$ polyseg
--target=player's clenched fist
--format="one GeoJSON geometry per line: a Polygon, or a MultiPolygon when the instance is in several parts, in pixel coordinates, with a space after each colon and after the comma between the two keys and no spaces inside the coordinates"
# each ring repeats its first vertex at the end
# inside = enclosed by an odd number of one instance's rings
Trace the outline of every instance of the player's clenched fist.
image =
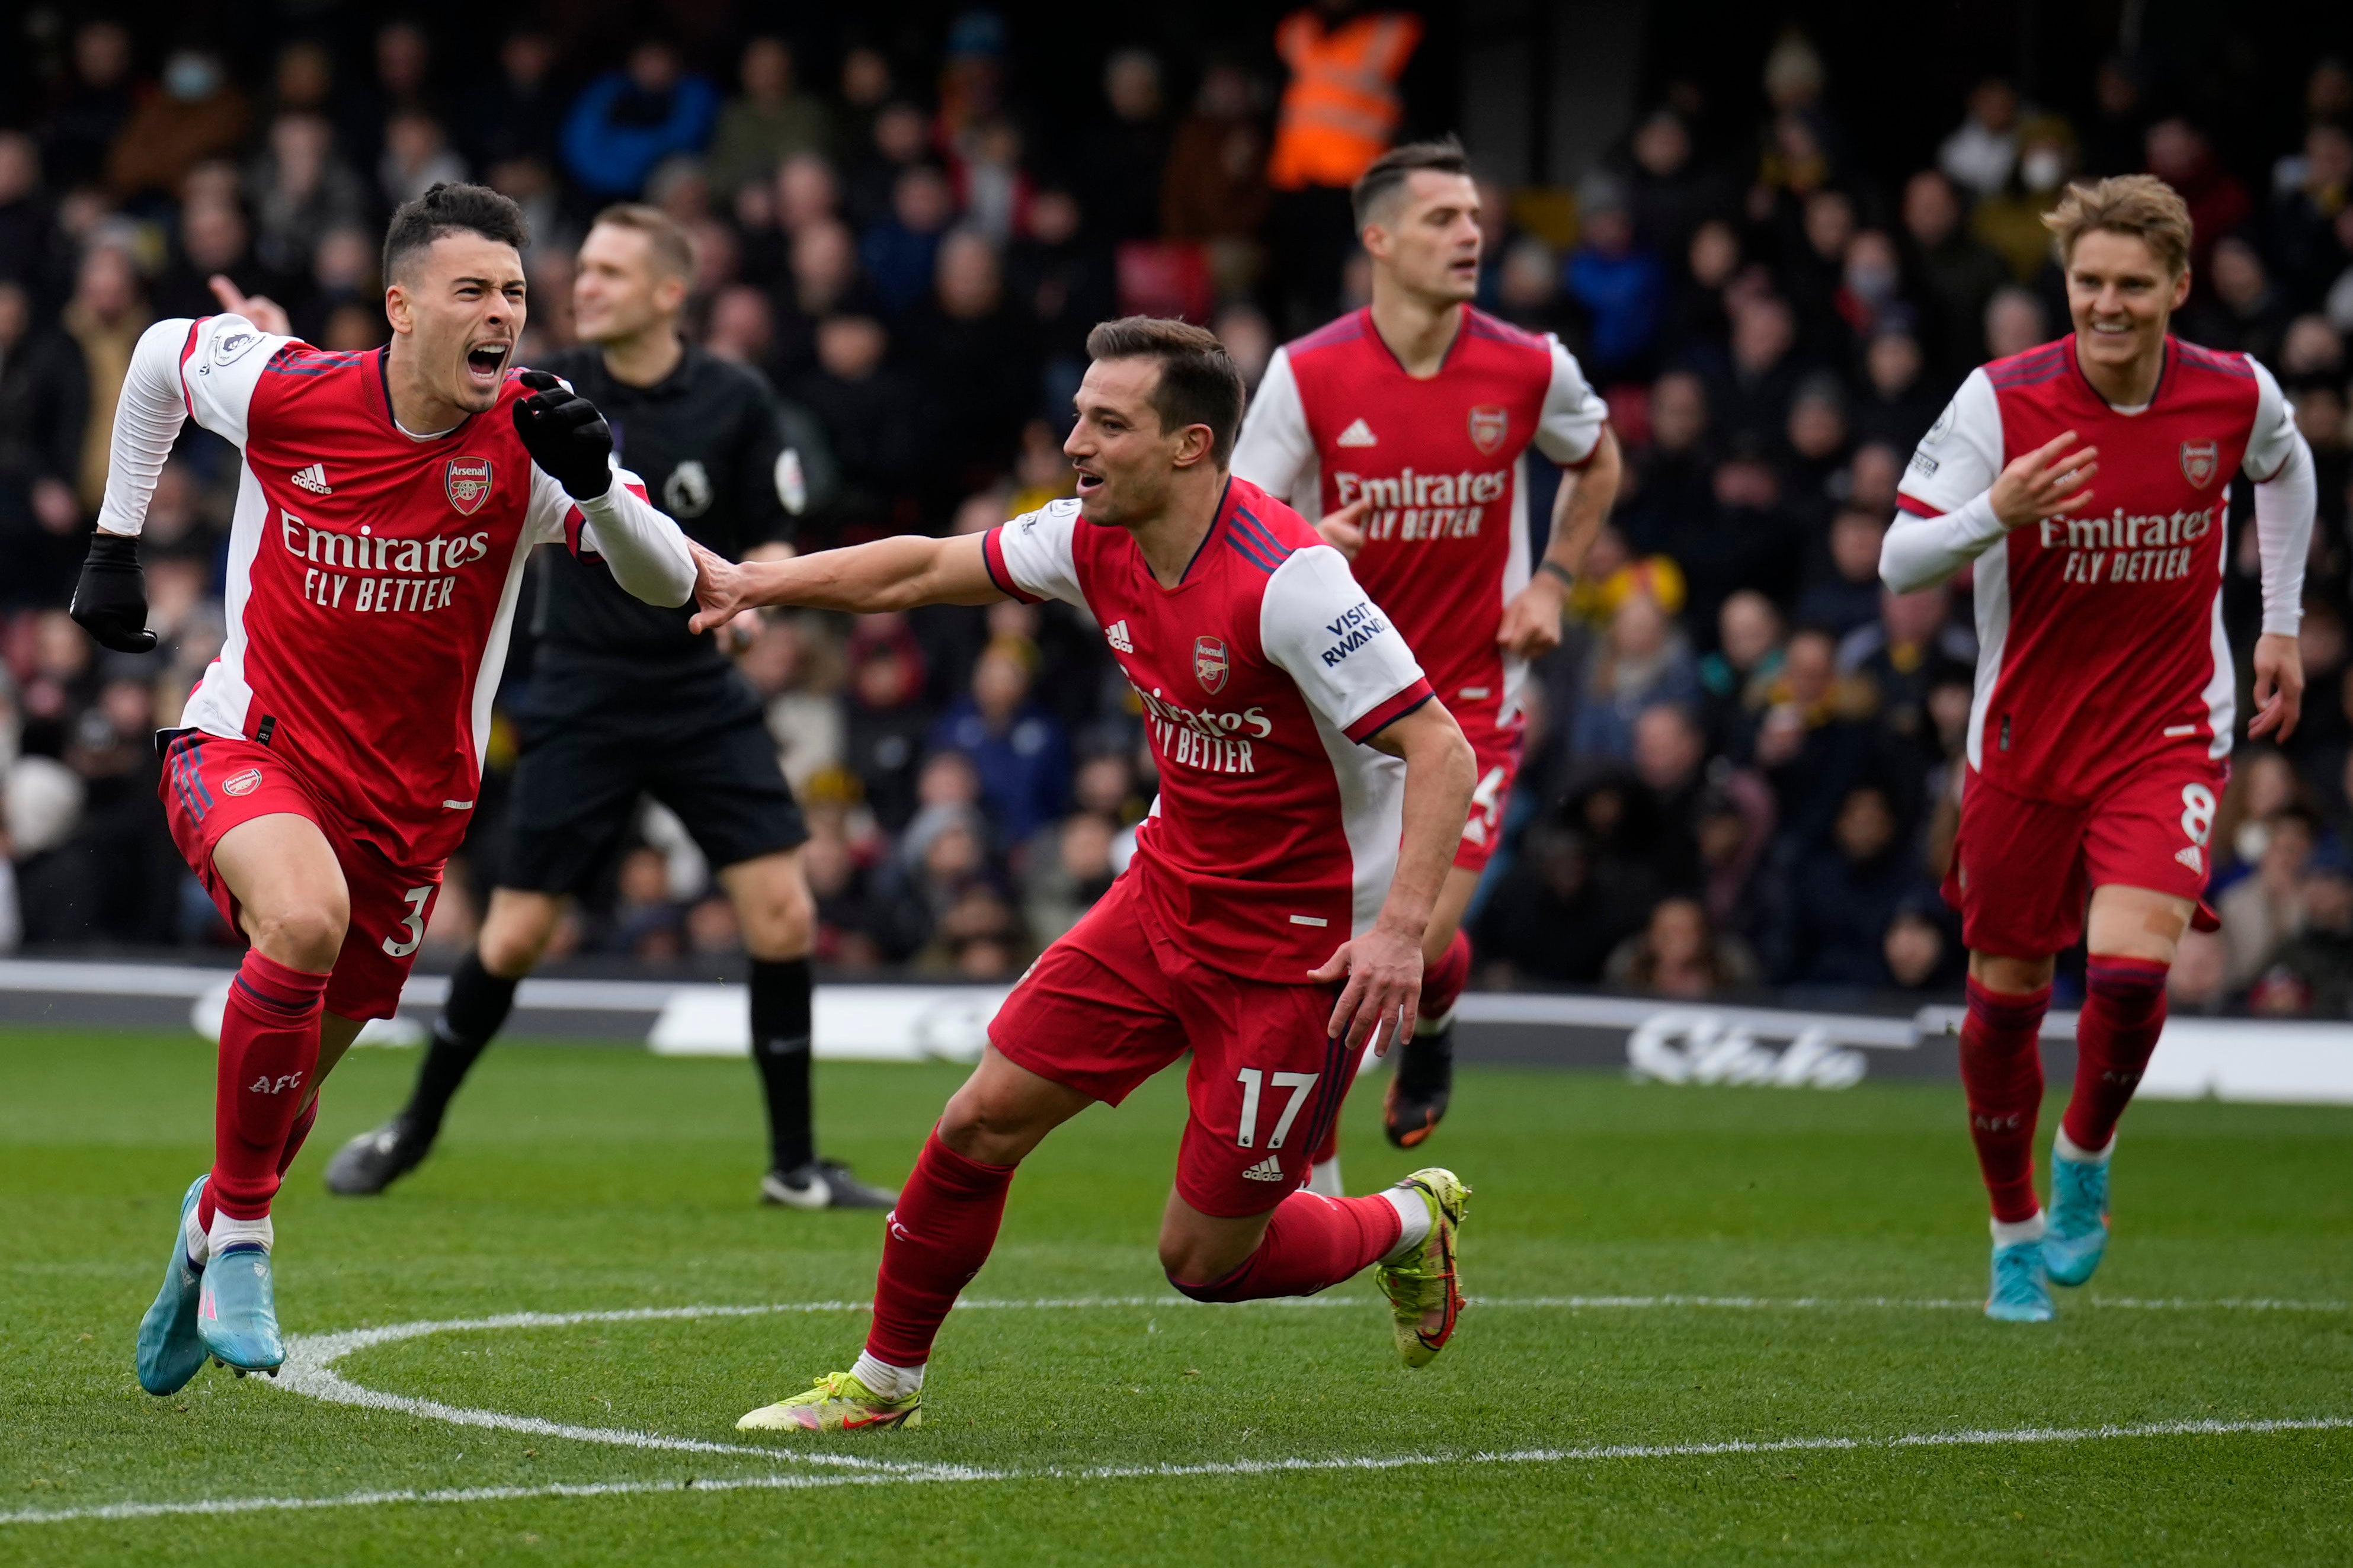
{"type": "Polygon", "coordinates": [[[576,500],[590,500],[604,494],[610,486],[613,441],[609,426],[595,405],[550,373],[527,369],[519,374],[523,384],[535,390],[533,395],[515,402],[512,416],[515,428],[535,464],[554,478],[576,500]]]}
{"type": "Polygon", "coordinates": [[[2007,529],[2015,529],[2051,516],[2074,510],[2092,498],[2088,481],[2097,469],[2095,446],[2070,451],[2078,437],[2070,429],[2031,452],[2021,455],[2004,468],[1990,489],[1989,500],[1995,514],[2007,529]]]}
{"type": "Polygon", "coordinates": [[[94,533],[69,608],[69,616],[107,649],[142,654],[156,647],[157,637],[146,628],[147,603],[134,537],[100,531],[94,533]]]}

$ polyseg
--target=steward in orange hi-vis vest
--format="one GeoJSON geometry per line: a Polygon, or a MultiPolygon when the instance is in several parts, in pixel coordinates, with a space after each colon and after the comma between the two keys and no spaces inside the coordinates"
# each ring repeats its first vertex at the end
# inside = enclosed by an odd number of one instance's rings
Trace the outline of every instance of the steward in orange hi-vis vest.
{"type": "Polygon", "coordinates": [[[1278,190],[1294,191],[1312,186],[1348,188],[1389,145],[1403,117],[1398,83],[1423,32],[1420,18],[1408,13],[1377,12],[1350,16],[1333,26],[1317,8],[1303,8],[1286,17],[1276,29],[1275,48],[1293,74],[1280,104],[1278,127],[1268,170],[1269,183],[1278,190]]]}

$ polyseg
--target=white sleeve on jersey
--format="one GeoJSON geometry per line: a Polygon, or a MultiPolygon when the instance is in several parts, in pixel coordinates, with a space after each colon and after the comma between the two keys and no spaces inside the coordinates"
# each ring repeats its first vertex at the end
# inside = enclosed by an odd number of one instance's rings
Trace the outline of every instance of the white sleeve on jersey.
{"type": "Polygon", "coordinates": [[[584,502],[573,499],[554,478],[533,464],[531,473],[531,495],[522,538],[524,549],[543,542],[564,542],[577,553],[601,557],[617,585],[646,603],[669,607],[683,605],[691,596],[696,576],[694,559],[682,531],[671,519],[650,505],[642,479],[616,464],[613,482],[603,495],[584,502]]]}
{"type": "Polygon", "coordinates": [[[2003,435],[1998,398],[1982,367],[1972,372],[1917,447],[1900,485],[1903,504],[1884,537],[1880,572],[1886,585],[1899,594],[1912,592],[1943,582],[2004,536],[2006,530],[1992,511],[1989,490],[2002,468],[2003,435]]]}
{"type": "Polygon", "coordinates": [[[2316,463],[2295,421],[2294,411],[2271,372],[2249,356],[2259,387],[2257,412],[2241,468],[2254,486],[2254,510],[2260,556],[2263,610],[2262,633],[2294,637],[2299,633],[2305,574],[2316,509],[2317,479],[2316,463]]]}
{"type": "Polygon", "coordinates": [[[1423,673],[1406,642],[1353,578],[1345,559],[1331,546],[1316,545],[1296,551],[1279,565],[1261,595],[1261,641],[1267,657],[1293,679],[1312,710],[1359,743],[1429,694],[1423,673]]]}
{"type": "Polygon", "coordinates": [[[1577,362],[1555,335],[1546,335],[1552,363],[1551,375],[1534,442],[1545,457],[1566,467],[1585,462],[1599,443],[1609,418],[1606,404],[1588,384],[1577,362]]]}
{"type": "Polygon", "coordinates": [[[1278,348],[1269,362],[1260,385],[1250,399],[1233,455],[1230,471],[1258,486],[1311,520],[1322,516],[1319,460],[1286,348],[1278,348]]]}
{"type": "MultiPolygon", "coordinates": [[[[993,575],[998,562],[1010,580],[997,584],[1017,597],[1033,601],[1052,598],[1086,609],[1074,563],[1074,533],[1080,523],[1080,501],[1065,497],[1014,519],[994,530],[996,560],[990,563],[993,575]]],[[[985,557],[991,553],[984,542],[985,557]]]]}
{"type": "Polygon", "coordinates": [[[2241,467],[2251,481],[2259,484],[2277,476],[2301,437],[2295,420],[2295,412],[2270,370],[2251,355],[2245,356],[2258,384],[2258,405],[2241,467]]]}
{"type": "Polygon", "coordinates": [[[140,533],[160,471],[191,409],[198,424],[242,447],[247,442],[247,416],[255,385],[266,363],[290,339],[263,332],[241,317],[221,314],[194,321],[183,317],[158,321],[144,331],[134,350],[120,397],[111,443],[108,481],[96,526],[106,532],[133,535],[140,533]]]}

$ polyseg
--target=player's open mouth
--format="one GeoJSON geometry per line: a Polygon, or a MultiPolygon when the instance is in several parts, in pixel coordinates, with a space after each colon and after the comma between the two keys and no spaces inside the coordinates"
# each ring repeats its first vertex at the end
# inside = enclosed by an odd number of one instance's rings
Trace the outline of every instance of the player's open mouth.
{"type": "Polygon", "coordinates": [[[470,350],[466,357],[466,369],[470,379],[485,385],[495,385],[502,374],[512,345],[505,342],[489,342],[470,350]]]}
{"type": "Polygon", "coordinates": [[[1082,499],[1101,489],[1104,482],[1102,477],[1083,468],[1076,468],[1076,489],[1082,499]]]}

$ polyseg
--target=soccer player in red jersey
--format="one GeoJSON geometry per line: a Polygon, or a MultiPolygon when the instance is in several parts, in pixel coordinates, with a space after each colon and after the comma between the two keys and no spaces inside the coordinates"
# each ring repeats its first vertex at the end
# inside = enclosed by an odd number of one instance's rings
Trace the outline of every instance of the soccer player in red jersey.
{"type": "Polygon", "coordinates": [[[1970,967],[1960,1058],[1973,1137],[1992,1206],[1991,1318],[2041,1322],[2053,1314],[2048,1283],[2083,1284],[2107,1243],[2108,1170],[2116,1125],[2157,1043],[2166,1012],[2166,974],[2186,928],[2210,925],[2207,847],[2234,732],[2234,675],[2220,604],[2232,479],[2253,480],[2263,607],[2254,664],[2253,737],[2288,735],[2297,722],[2303,683],[2297,637],[2306,554],[2316,507],[2316,468],[2276,382],[2248,355],[2218,353],[2175,340],[2167,326],[2189,291],[2189,214],[2179,195],[2154,176],[2128,175],[2071,188],[2045,221],[2057,237],[2074,330],[2071,336],[1973,371],[1911,459],[1881,563],[1885,584],[1899,594],[1930,586],[1971,563],[1980,648],[1957,840],[1945,895],[1962,914],[1970,967]],[[2048,1220],[2034,1194],[2031,1143],[2043,1084],[2036,1041],[2057,953],[2087,932],[2089,959],[2073,1089],[2054,1143],[2048,1220]]]}
{"type": "Polygon", "coordinates": [[[106,646],[135,651],[152,647],[135,544],[162,464],[188,416],[241,448],[242,470],[227,557],[227,642],[187,703],[184,728],[158,736],[166,765],[158,789],[176,843],[228,921],[252,942],[230,989],[218,1053],[215,1163],[186,1192],[163,1288],[140,1327],[138,1374],[159,1395],[182,1387],[211,1354],[237,1371],[274,1371],[285,1356],[273,1303],[271,1199],[316,1115],[318,1087],[367,1019],[391,1016],[425,931],[446,858],[462,839],[477,793],[495,688],[530,548],[543,540],[602,556],[620,585],[649,603],[683,604],[695,569],[684,537],[611,462],[611,434],[596,408],[543,374],[510,369],[525,316],[522,214],[510,199],[478,185],[437,185],[394,214],[382,261],[392,342],[376,353],[324,353],[284,335],[283,311],[218,287],[241,313],[157,321],[139,341],[121,397],[106,495],[72,612],[106,646]]]}
{"type": "MultiPolygon", "coordinates": [[[[1372,163],[1353,192],[1356,220],[1371,265],[1371,304],[1278,350],[1251,404],[1235,455],[1234,471],[1322,521],[1324,536],[1352,554],[1353,573],[1400,630],[1473,745],[1481,776],[1426,938],[1423,1007],[1416,1035],[1403,1044],[1385,1103],[1385,1130],[1400,1148],[1419,1144],[1445,1113],[1452,1078],[1452,1012],[1472,960],[1461,921],[1498,841],[1522,751],[1521,689],[1526,662],[1558,645],[1565,595],[1618,494],[1620,458],[1602,404],[1557,338],[1524,331],[1472,308],[1481,263],[1480,198],[1462,150],[1451,141],[1400,146],[1372,163]],[[1569,469],[1556,496],[1546,552],[1532,569],[1526,489],[1529,447],[1569,469]]],[[[1335,1148],[1319,1150],[1316,1191],[1340,1191],[1335,1148]]]]}
{"type": "Polygon", "coordinates": [[[1213,335],[1181,322],[1133,318],[1096,327],[1068,452],[1080,493],[978,536],[897,538],[783,563],[731,566],[701,551],[700,626],[768,603],[873,613],[928,604],[1060,599],[1089,613],[1141,701],[1162,784],[1129,869],[1084,919],[1034,963],[992,1022],[980,1067],[946,1106],[888,1221],[871,1331],[855,1368],[741,1419],[743,1428],[838,1429],[919,1423],[923,1371],[943,1317],[989,1255],[1016,1165],[1056,1126],[1096,1100],[1113,1104],[1190,1049],[1189,1115],[1158,1243],[1167,1278],[1188,1297],[1219,1302],[1314,1293],[1377,1264],[1404,1361],[1424,1365],[1448,1341],[1459,1309],[1453,1240],[1468,1189],[1450,1172],[1426,1168],[1382,1194],[1335,1199],[1300,1190],[1364,1051],[1411,1028],[1422,974],[1422,941],[1472,786],[1473,754],[1398,635],[1330,547],[1291,509],[1227,469],[1243,399],[1240,376],[1213,335]]]}

